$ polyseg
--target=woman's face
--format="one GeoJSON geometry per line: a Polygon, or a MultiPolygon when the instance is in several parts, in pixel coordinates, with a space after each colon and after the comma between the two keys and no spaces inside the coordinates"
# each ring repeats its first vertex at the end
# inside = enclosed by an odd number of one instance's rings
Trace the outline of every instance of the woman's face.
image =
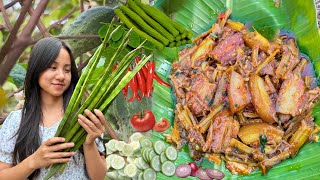
{"type": "Polygon", "coordinates": [[[44,97],[50,96],[53,97],[61,97],[65,91],[69,86],[71,81],[71,61],[70,56],[67,50],[63,48],[62,48],[57,58],[53,64],[47,69],[40,74],[39,79],[39,83],[41,90],[41,96],[44,97]]]}

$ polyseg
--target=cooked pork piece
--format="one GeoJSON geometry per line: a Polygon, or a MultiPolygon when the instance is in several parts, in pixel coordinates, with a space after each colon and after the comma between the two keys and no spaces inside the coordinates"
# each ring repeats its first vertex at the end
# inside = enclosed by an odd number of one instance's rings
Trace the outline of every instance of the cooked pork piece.
{"type": "Polygon", "coordinates": [[[214,97],[213,106],[215,106],[219,104],[221,104],[225,102],[227,103],[225,104],[229,104],[229,100],[227,95],[228,79],[227,75],[225,73],[220,79],[218,83],[218,87],[214,97]]]}
{"type": "Polygon", "coordinates": [[[187,90],[190,88],[191,83],[191,79],[184,74],[185,73],[180,72],[176,72],[175,74],[170,75],[171,80],[171,84],[173,85],[175,93],[176,93],[177,101],[179,102],[183,99],[185,99],[187,90]]]}
{"type": "Polygon", "coordinates": [[[279,92],[279,96],[278,97],[276,106],[277,112],[284,114],[288,114],[293,116],[297,115],[297,110],[299,107],[299,100],[303,95],[305,91],[305,85],[303,79],[299,76],[295,74],[292,74],[290,79],[288,79],[283,82],[279,92]]]}
{"type": "Polygon", "coordinates": [[[218,43],[211,53],[210,56],[211,57],[218,61],[223,65],[232,64],[236,61],[237,55],[237,47],[244,48],[244,43],[242,37],[242,33],[238,32],[225,38],[224,40],[218,43]]]}
{"type": "Polygon", "coordinates": [[[200,116],[206,115],[206,111],[209,111],[211,106],[214,93],[216,89],[216,84],[210,83],[208,78],[201,72],[200,72],[198,73],[197,73],[196,77],[192,83],[190,89],[191,90],[186,93],[187,104],[191,112],[193,112],[195,116],[197,116],[202,115],[200,116]]]}
{"type": "Polygon", "coordinates": [[[222,111],[222,112],[218,114],[217,118],[213,121],[212,135],[213,139],[211,146],[211,151],[215,153],[219,153],[224,152],[224,151],[229,145],[231,138],[236,138],[239,130],[239,123],[232,118],[234,117],[231,116],[229,111],[222,111]]]}

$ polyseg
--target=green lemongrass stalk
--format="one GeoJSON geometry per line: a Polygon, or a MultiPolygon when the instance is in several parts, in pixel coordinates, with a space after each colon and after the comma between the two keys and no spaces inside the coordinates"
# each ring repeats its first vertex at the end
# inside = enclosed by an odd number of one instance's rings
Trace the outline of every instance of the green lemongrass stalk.
{"type": "MultiPolygon", "coordinates": [[[[93,110],[95,103],[96,105],[98,100],[103,100],[102,95],[105,93],[106,89],[106,88],[110,87],[110,81],[111,83],[113,79],[114,80],[115,75],[113,74],[124,74],[124,72],[128,67],[128,66],[131,62],[135,54],[142,46],[144,42],[140,44],[140,46],[135,49],[131,51],[127,54],[123,58],[120,63],[117,69],[108,76],[107,80],[106,80],[102,82],[104,84],[100,85],[96,85],[98,90],[99,90],[98,94],[95,94],[95,96],[91,96],[92,92],[90,95],[87,99],[86,101],[80,108],[76,114],[71,121],[70,125],[71,129],[68,129],[68,131],[76,132],[79,127],[80,129],[80,125],[77,123],[78,115],[83,113],[85,109],[93,110]],[[121,63],[121,62],[125,62],[130,63],[126,65],[126,69],[120,72],[121,69],[123,69],[123,63],[121,63]],[[88,102],[89,104],[86,103],[88,102]]],[[[70,132],[68,138],[66,138],[66,141],[69,141],[71,137],[70,138],[71,135],[70,132]]],[[[67,135],[64,136],[67,137],[67,135]]]]}
{"type": "MultiPolygon", "coordinates": [[[[131,54],[131,55],[126,58],[128,59],[123,60],[119,65],[119,66],[110,76],[109,80],[111,80],[111,82],[106,82],[106,86],[102,87],[100,92],[103,92],[104,94],[102,98],[100,97],[103,95],[99,95],[96,97],[94,99],[88,108],[90,110],[94,108],[98,108],[99,110],[99,106],[97,106],[99,100],[105,101],[103,100],[107,98],[106,94],[107,95],[108,95],[112,93],[117,87],[117,86],[123,77],[122,77],[125,72],[131,63],[134,53],[131,54]]],[[[66,134],[65,138],[67,142],[71,140],[71,141],[75,143],[74,138],[76,136],[80,136],[81,132],[82,134],[84,130],[79,123],[75,123],[77,124],[74,124],[71,130],[66,134]]]]}
{"type": "MultiPolygon", "coordinates": [[[[66,119],[64,123],[64,125],[62,129],[57,136],[64,136],[67,131],[68,133],[68,130],[71,125],[70,126],[71,121],[68,119],[74,118],[72,117],[79,115],[74,113],[76,112],[76,111],[79,106],[80,103],[83,98],[82,96],[84,91],[85,91],[87,85],[85,84],[80,87],[81,88],[80,91],[81,91],[77,98],[77,100],[73,106],[73,109],[70,111],[74,114],[71,116],[66,117],[66,119]],[[76,105],[77,103],[77,107],[76,105]]],[[[86,78],[86,82],[89,82],[90,77],[91,77],[94,70],[92,70],[95,68],[101,57],[102,56],[103,48],[101,50],[100,48],[98,52],[96,51],[97,54],[93,60],[95,62],[94,66],[92,66],[93,69],[91,70],[90,71],[90,75],[86,76],[85,74],[86,78]]],[[[121,27],[119,26],[109,34],[108,31],[104,41],[103,42],[101,47],[105,47],[107,41],[109,41],[114,33],[121,27]],[[110,39],[105,39],[108,38],[110,39]],[[107,37],[108,36],[110,37],[107,37]]]]}
{"type": "MultiPolygon", "coordinates": [[[[97,108],[100,109],[102,112],[111,102],[129,82],[134,76],[145,64],[152,56],[152,55],[147,56],[149,57],[143,57],[141,60],[133,70],[127,73],[120,79],[119,76],[120,78],[122,73],[123,74],[127,68],[122,68],[119,73],[115,73],[117,74],[115,78],[112,79],[117,79],[121,80],[119,82],[116,86],[115,88],[111,88],[113,89],[102,105],[99,107],[97,108]]],[[[71,130],[67,135],[73,136],[71,137],[66,137],[66,141],[68,138],[72,138],[71,141],[78,145],[77,140],[86,132],[82,127],[79,131],[78,129],[81,127],[79,123],[77,123],[74,127],[78,126],[79,124],[79,128],[75,128],[71,130]]]]}
{"type": "MultiPolygon", "coordinates": [[[[106,82],[106,79],[110,77],[109,76],[110,72],[112,72],[112,69],[117,57],[120,53],[126,46],[128,42],[128,38],[132,30],[129,30],[127,34],[125,36],[122,42],[117,50],[110,60],[106,68],[102,77],[103,78],[100,78],[98,82],[94,87],[92,91],[89,95],[89,96],[81,106],[70,121],[70,125],[64,130],[67,132],[71,129],[69,127],[73,128],[73,126],[77,123],[78,115],[83,113],[85,109],[88,109],[93,110],[87,107],[92,103],[92,100],[96,97],[100,97],[101,91],[101,87],[108,82],[106,82]]],[[[63,136],[66,134],[62,134],[63,136]]]]}
{"type": "MultiPolygon", "coordinates": [[[[47,180],[51,178],[55,173],[59,171],[60,173],[61,174],[62,174],[64,170],[67,165],[67,163],[62,163],[64,164],[53,164],[50,168],[50,170],[46,177],[43,179],[47,180]]],[[[68,151],[73,151],[74,152],[78,150],[84,142],[86,138],[87,134],[86,132],[82,134],[81,135],[78,139],[77,142],[74,147],[70,148],[68,148],[68,151]]],[[[63,151],[66,152],[67,152],[67,151],[63,151]]]]}
{"type": "MultiPolygon", "coordinates": [[[[87,107],[88,110],[92,110],[101,98],[105,92],[106,92],[111,89],[109,88],[114,86],[112,85],[118,80],[120,80],[121,76],[122,76],[129,66],[133,58],[134,53],[131,53],[132,56],[128,56],[128,58],[124,61],[126,65],[121,68],[122,67],[119,67],[111,74],[107,80],[100,89],[100,90],[97,96],[93,97],[93,99],[90,104],[89,107],[87,107]]],[[[76,133],[76,132],[80,132],[79,129],[80,127],[83,131],[83,127],[82,129],[81,126],[77,121],[77,117],[73,117],[75,118],[71,120],[75,123],[74,124],[71,129],[65,136],[66,142],[69,142],[76,133]]],[[[83,110],[85,109],[81,108],[82,111],[85,111],[83,110]]],[[[81,113],[83,112],[79,112],[79,114],[81,113]]]]}
{"type": "MultiPolygon", "coordinates": [[[[96,66],[101,56],[103,47],[106,45],[107,39],[109,39],[111,32],[112,26],[109,26],[109,27],[104,40],[101,45],[100,45],[91,59],[88,64],[87,67],[80,78],[70,99],[69,104],[67,108],[63,118],[59,126],[55,135],[56,137],[60,136],[61,131],[64,129],[64,126],[67,121],[68,118],[69,120],[70,115],[72,116],[81,100],[81,98],[84,92],[85,87],[88,82],[89,79],[93,72],[93,70],[96,66]]],[[[110,24],[112,25],[114,23],[115,19],[114,17],[110,24]]]]}
{"type": "MultiPolygon", "coordinates": [[[[56,137],[60,136],[61,131],[64,129],[64,126],[67,120],[73,113],[77,103],[78,105],[80,100],[79,97],[82,97],[83,93],[84,92],[79,89],[83,89],[83,84],[86,84],[87,80],[88,80],[87,75],[91,74],[91,72],[96,64],[97,60],[95,58],[96,54],[92,57],[92,61],[89,62],[88,67],[88,71],[84,72],[84,75],[80,77],[80,78],[77,84],[69,102],[69,104],[61,121],[61,123],[60,123],[56,133],[55,136],[56,137]]],[[[99,52],[102,48],[103,47],[101,43],[96,52],[99,52]]]]}

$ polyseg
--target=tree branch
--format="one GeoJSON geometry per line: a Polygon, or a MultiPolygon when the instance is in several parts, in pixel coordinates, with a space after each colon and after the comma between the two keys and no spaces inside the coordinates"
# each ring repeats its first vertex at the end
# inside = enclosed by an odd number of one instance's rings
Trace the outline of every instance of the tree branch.
{"type": "Polygon", "coordinates": [[[47,5],[49,0],[41,0],[30,18],[28,22],[22,31],[21,34],[17,40],[15,41],[14,46],[15,48],[10,51],[7,55],[3,66],[0,67],[0,72],[2,73],[0,79],[0,85],[2,85],[5,81],[8,75],[20,56],[28,45],[31,40],[31,35],[35,27],[39,20],[47,5]]]}
{"type": "MultiPolygon", "coordinates": [[[[37,26],[39,29],[41,33],[44,37],[46,37],[50,36],[50,35],[44,25],[41,20],[41,18],[39,18],[39,20],[37,24],[37,26]]],[[[31,7],[28,11],[28,12],[31,17],[34,12],[34,9],[32,8],[31,7]]],[[[22,2],[19,3],[22,4],[22,2]]]]}
{"type": "Polygon", "coordinates": [[[7,28],[1,24],[0,25],[0,31],[3,31],[7,28]]]}
{"type": "MultiPolygon", "coordinates": [[[[4,9],[7,9],[15,4],[21,0],[15,0],[9,3],[4,6],[4,9]]],[[[0,8],[0,13],[2,11],[0,8]]]]}
{"type": "Polygon", "coordinates": [[[35,27],[44,11],[47,5],[49,0],[41,0],[35,10],[32,14],[29,20],[29,21],[23,30],[21,34],[22,37],[29,37],[31,40],[31,35],[35,27]]]}
{"type": "Polygon", "coordinates": [[[73,8],[73,9],[59,20],[56,22],[50,25],[47,29],[49,31],[51,28],[61,25],[62,22],[67,19],[71,16],[73,16],[71,15],[79,9],[76,7],[73,8]]]}
{"type": "Polygon", "coordinates": [[[83,0],[80,0],[80,11],[81,13],[84,12],[84,5],[83,0]]]}
{"type": "Polygon", "coordinates": [[[0,1],[0,9],[3,15],[3,17],[7,27],[8,27],[9,30],[12,30],[12,25],[11,27],[10,21],[7,14],[5,9],[3,5],[3,1],[1,0],[0,1]]]}
{"type": "Polygon", "coordinates": [[[83,62],[84,63],[79,64],[78,71],[78,73],[80,73],[84,67],[88,64],[89,60],[91,59],[93,55],[91,55],[88,59],[83,62]]]}
{"type": "Polygon", "coordinates": [[[25,16],[29,8],[31,7],[32,3],[33,0],[26,0],[23,6],[22,5],[21,13],[20,13],[18,18],[12,30],[9,35],[8,39],[7,40],[0,51],[0,69],[2,68],[1,64],[4,60],[5,57],[10,50],[10,49],[12,45],[16,39],[17,33],[19,29],[25,18],[25,16]]]}

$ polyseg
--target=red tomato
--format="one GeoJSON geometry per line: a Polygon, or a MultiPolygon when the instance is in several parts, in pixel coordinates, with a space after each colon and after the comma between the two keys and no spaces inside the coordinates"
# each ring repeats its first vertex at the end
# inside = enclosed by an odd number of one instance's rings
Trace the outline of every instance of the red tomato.
{"type": "Polygon", "coordinates": [[[162,132],[169,128],[170,126],[170,125],[169,121],[165,118],[161,118],[159,122],[157,122],[153,128],[153,130],[157,131],[158,132],[162,132]]]}
{"type": "Polygon", "coordinates": [[[134,129],[139,132],[146,132],[150,130],[154,127],[155,123],[156,123],[154,114],[149,110],[143,110],[143,112],[139,112],[134,115],[131,119],[131,124],[134,129]]]}

